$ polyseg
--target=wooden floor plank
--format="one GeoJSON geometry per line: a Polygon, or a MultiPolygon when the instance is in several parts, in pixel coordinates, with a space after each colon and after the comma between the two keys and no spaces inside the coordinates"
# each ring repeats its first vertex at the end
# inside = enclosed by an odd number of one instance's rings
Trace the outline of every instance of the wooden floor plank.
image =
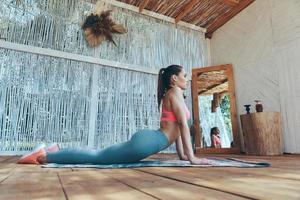
{"type": "Polygon", "coordinates": [[[15,173],[20,172],[24,173],[29,172],[47,172],[66,171],[72,171],[72,169],[70,168],[58,169],[60,168],[44,168],[40,166],[42,165],[24,164],[17,164],[17,162],[20,156],[8,156],[7,158],[6,156],[6,161],[1,163],[0,164],[0,174],[5,173],[6,175],[9,171],[14,170],[15,173]]]}
{"type": "MultiPolygon", "coordinates": [[[[19,157],[14,157],[0,156],[0,199],[45,199],[45,196],[33,193],[37,189],[42,193],[48,194],[50,190],[54,190],[55,194],[49,197],[56,199],[64,199],[67,197],[70,199],[119,199],[120,196],[125,199],[169,199],[169,197],[180,199],[193,199],[193,197],[201,198],[197,192],[204,194],[205,199],[219,199],[220,195],[223,199],[235,199],[239,196],[232,195],[233,198],[229,198],[231,193],[255,199],[300,199],[300,155],[266,156],[226,155],[201,155],[201,157],[208,157],[223,158],[232,157],[252,161],[263,161],[271,163],[273,167],[263,168],[222,168],[217,167],[211,168],[147,168],[106,170],[100,169],[71,169],[43,168],[37,165],[21,165],[15,164],[19,157]],[[33,191],[32,196],[26,194],[33,191]],[[29,183],[28,180],[34,180],[29,183]]],[[[152,155],[150,159],[163,160],[176,159],[178,155],[173,154],[169,155],[152,155]]]]}
{"type": "Polygon", "coordinates": [[[273,168],[292,169],[299,169],[300,171],[300,155],[287,156],[283,155],[285,156],[239,156],[237,155],[233,157],[236,158],[238,158],[247,161],[266,162],[272,163],[271,164],[273,168]]]}
{"type": "MultiPolygon", "coordinates": [[[[235,172],[229,173],[223,173],[217,168],[208,169],[190,168],[183,169],[181,168],[145,168],[141,169],[137,169],[137,170],[169,178],[173,180],[183,181],[196,184],[197,185],[219,189],[225,191],[250,197],[256,199],[270,199],[274,200],[279,199],[300,199],[300,182],[295,180],[290,180],[266,176],[262,176],[249,173],[235,172]]],[[[248,169],[244,169],[244,172],[248,172],[248,169]]]]}
{"type": "MultiPolygon", "coordinates": [[[[223,154],[207,154],[205,155],[201,155],[202,157],[217,158],[225,159],[230,157],[240,159],[245,161],[264,162],[269,162],[271,165],[271,167],[263,168],[248,168],[249,173],[272,176],[280,178],[295,180],[300,180],[300,155],[298,154],[274,156],[255,156],[243,155],[233,154],[229,155],[223,154]]],[[[177,159],[177,155],[170,154],[172,155],[158,155],[152,156],[152,158],[161,160],[168,159],[172,158],[173,159],[177,159]]],[[[244,169],[234,168],[229,168],[217,168],[217,171],[221,169],[225,172],[226,171],[229,173],[238,171],[239,170],[245,171],[244,169]]]]}
{"type": "MultiPolygon", "coordinates": [[[[228,174],[239,174],[242,176],[267,176],[277,178],[288,179],[293,180],[300,181],[300,170],[290,169],[281,169],[269,167],[267,168],[249,168],[245,170],[246,169],[240,168],[215,168],[215,172],[217,173],[228,174]]],[[[201,169],[204,171],[211,171],[211,169],[201,169]]]]}
{"type": "Polygon", "coordinates": [[[91,171],[85,171],[81,171],[65,172],[60,172],[59,175],[63,186],[69,200],[89,200],[96,199],[94,200],[102,199],[100,200],[111,199],[109,200],[116,199],[141,199],[145,200],[150,199],[157,199],[147,194],[143,193],[128,186],[106,175],[109,171],[105,170],[91,171]]]}
{"type": "Polygon", "coordinates": [[[27,199],[34,199],[45,200],[49,199],[64,200],[66,199],[57,175],[57,173],[37,173],[33,172],[31,173],[14,173],[3,182],[0,185],[0,199],[6,200],[27,199]]]}
{"type": "MultiPolygon", "coordinates": [[[[271,163],[272,167],[272,168],[283,169],[296,169],[300,170],[300,158],[297,160],[288,160],[284,161],[280,160],[276,160],[268,161],[271,163]]],[[[266,161],[264,160],[263,160],[261,161],[266,161]]]]}
{"type": "Polygon", "coordinates": [[[107,175],[139,190],[157,197],[158,199],[173,200],[177,199],[179,200],[183,199],[185,200],[192,199],[190,200],[209,199],[217,199],[227,200],[237,199],[235,200],[242,199],[249,199],[238,196],[206,188],[193,185],[172,180],[164,178],[154,175],[148,174],[134,170],[126,169],[120,170],[111,170],[107,175]]]}
{"type": "Polygon", "coordinates": [[[15,173],[22,172],[22,173],[39,172],[46,172],[44,173],[53,172],[57,172],[68,171],[72,171],[72,168],[43,168],[42,165],[35,165],[25,164],[27,165],[23,164],[17,164],[16,168],[14,170],[15,173]]]}
{"type": "Polygon", "coordinates": [[[0,163],[4,163],[8,160],[11,159],[12,156],[0,156],[0,163]]]}
{"type": "Polygon", "coordinates": [[[18,157],[16,156],[12,156],[6,160],[5,161],[5,162],[0,163],[0,174],[8,174],[17,167],[16,161],[17,163],[18,157]]]}

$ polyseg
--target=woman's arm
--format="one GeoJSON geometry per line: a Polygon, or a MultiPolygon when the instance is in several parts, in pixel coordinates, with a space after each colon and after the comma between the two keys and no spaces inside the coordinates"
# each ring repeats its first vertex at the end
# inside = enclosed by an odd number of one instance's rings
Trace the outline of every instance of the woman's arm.
{"type": "Polygon", "coordinates": [[[172,108],[173,111],[176,117],[178,125],[179,125],[181,136],[181,143],[183,148],[182,148],[191,164],[194,159],[194,154],[191,142],[189,129],[188,126],[185,111],[184,101],[183,97],[183,93],[181,89],[177,88],[176,87],[170,96],[170,100],[172,108]]]}
{"type": "Polygon", "coordinates": [[[184,101],[183,97],[183,93],[181,89],[177,88],[175,88],[173,93],[170,96],[171,103],[172,109],[176,117],[180,130],[183,149],[183,151],[186,155],[191,164],[200,164],[205,165],[210,164],[212,163],[208,160],[204,158],[201,159],[194,156],[193,148],[192,147],[190,135],[190,131],[188,127],[185,111],[184,101]]]}
{"type": "Polygon", "coordinates": [[[183,146],[181,136],[180,136],[176,139],[175,144],[176,142],[176,150],[178,155],[181,161],[182,160],[188,160],[188,158],[185,154],[183,148],[183,146]]]}

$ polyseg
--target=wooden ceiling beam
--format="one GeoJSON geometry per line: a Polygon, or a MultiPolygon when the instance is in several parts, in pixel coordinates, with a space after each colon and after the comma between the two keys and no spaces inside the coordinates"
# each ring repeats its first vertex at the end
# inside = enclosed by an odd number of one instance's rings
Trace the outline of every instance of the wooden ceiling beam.
{"type": "Polygon", "coordinates": [[[217,20],[207,27],[206,39],[207,38],[211,38],[214,31],[215,31],[227,22],[244,9],[256,0],[242,0],[244,1],[240,1],[240,2],[237,6],[233,7],[230,11],[226,13],[217,20]]]}
{"type": "Polygon", "coordinates": [[[219,0],[222,2],[230,6],[235,6],[239,4],[240,0],[219,0]]]}
{"type": "Polygon", "coordinates": [[[145,7],[146,7],[150,0],[143,0],[139,7],[139,13],[141,13],[145,7]]]}
{"type": "Polygon", "coordinates": [[[183,9],[181,13],[180,11],[180,13],[175,19],[175,23],[177,23],[190,12],[199,1],[200,0],[191,0],[183,9]]]}
{"type": "Polygon", "coordinates": [[[216,84],[210,86],[203,90],[199,92],[198,91],[198,95],[199,95],[213,89],[219,86],[220,85],[221,85],[227,82],[229,80],[227,78],[223,80],[216,84]]]}
{"type": "MultiPolygon", "coordinates": [[[[200,91],[198,93],[198,97],[200,95],[204,96],[209,95],[213,95],[207,92],[209,91],[204,92],[200,91]],[[200,93],[200,94],[199,95],[199,93],[200,93]]],[[[221,95],[228,93],[228,90],[224,90],[220,92],[217,93],[221,95]]]]}

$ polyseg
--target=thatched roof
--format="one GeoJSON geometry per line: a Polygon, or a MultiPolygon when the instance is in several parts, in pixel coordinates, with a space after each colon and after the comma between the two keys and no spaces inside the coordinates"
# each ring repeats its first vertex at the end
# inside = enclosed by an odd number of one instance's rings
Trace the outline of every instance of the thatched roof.
{"type": "Polygon", "coordinates": [[[253,2],[255,0],[118,0],[118,1],[138,7],[141,13],[144,9],[152,11],[169,17],[174,18],[176,23],[180,21],[186,22],[207,29],[206,36],[210,38],[212,35],[212,33],[253,2]]]}
{"type": "Polygon", "coordinates": [[[225,70],[218,70],[220,71],[215,71],[205,72],[198,75],[197,80],[197,87],[198,95],[211,95],[214,93],[219,93],[228,92],[228,78],[225,70]]]}

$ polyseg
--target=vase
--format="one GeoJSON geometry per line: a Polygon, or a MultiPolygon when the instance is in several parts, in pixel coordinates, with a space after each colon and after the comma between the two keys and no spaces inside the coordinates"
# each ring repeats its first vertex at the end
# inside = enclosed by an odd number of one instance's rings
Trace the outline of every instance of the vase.
{"type": "Polygon", "coordinates": [[[260,100],[255,100],[256,104],[255,106],[256,112],[263,112],[263,106],[260,100]]]}

